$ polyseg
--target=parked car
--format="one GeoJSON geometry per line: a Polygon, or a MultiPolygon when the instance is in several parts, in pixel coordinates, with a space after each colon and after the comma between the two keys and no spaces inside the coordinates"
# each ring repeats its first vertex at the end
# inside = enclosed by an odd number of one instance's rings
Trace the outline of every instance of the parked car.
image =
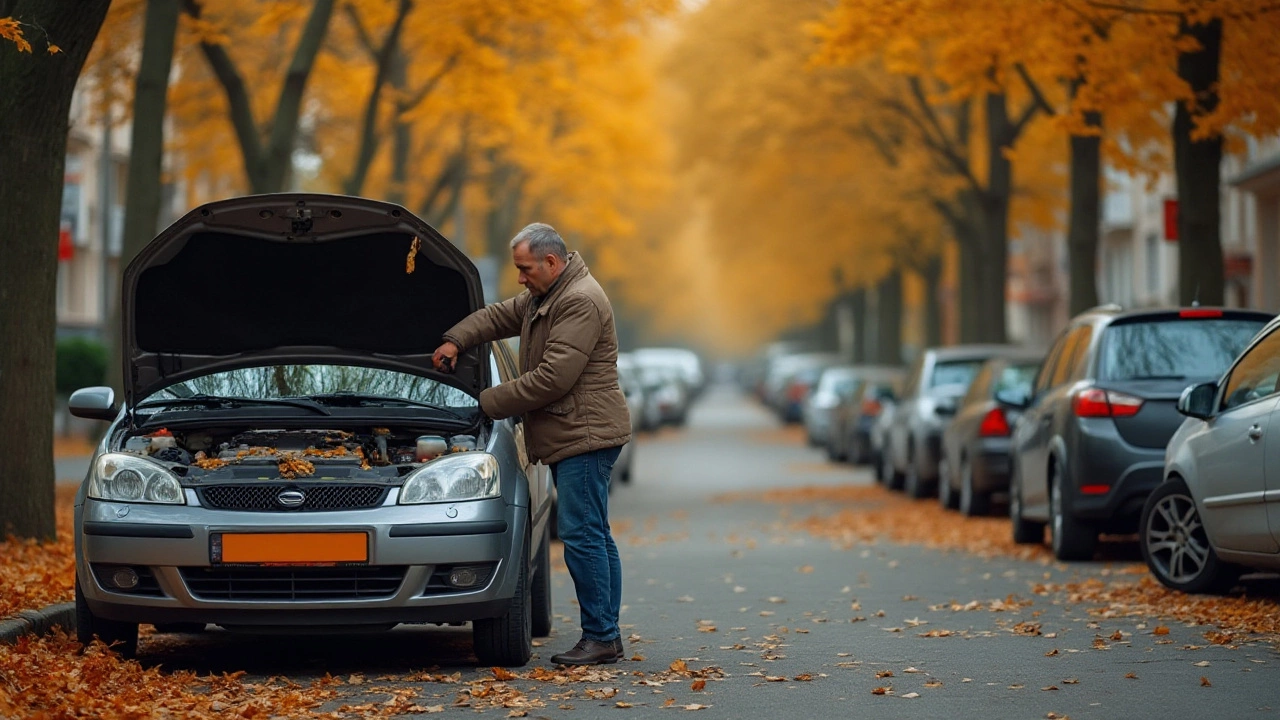
{"type": "Polygon", "coordinates": [[[663,365],[675,368],[687,391],[692,399],[696,399],[706,388],[707,378],[701,359],[695,352],[684,348],[664,347],[646,347],[634,350],[632,354],[636,361],[643,365],[663,365]]]}
{"type": "Polygon", "coordinates": [[[631,419],[632,433],[632,441],[624,445],[612,470],[610,490],[615,482],[631,483],[634,467],[634,444],[644,422],[644,391],[634,359],[628,354],[620,353],[618,357],[618,366],[619,382],[625,395],[631,419]]]}
{"type": "Polygon", "coordinates": [[[805,352],[801,353],[780,355],[772,359],[768,367],[763,390],[763,401],[785,422],[799,422],[801,405],[812,385],[823,368],[837,363],[840,359],[834,354],[805,352]]]}
{"type": "Polygon", "coordinates": [[[809,444],[815,446],[825,446],[829,440],[834,410],[841,400],[853,390],[857,380],[856,367],[849,365],[833,365],[825,368],[819,373],[817,382],[802,404],[801,414],[809,444]]]}
{"type": "Polygon", "coordinates": [[[638,361],[639,377],[643,393],[644,402],[643,415],[646,428],[656,429],[663,426],[683,426],[686,422],[691,400],[682,376],[678,368],[665,364],[650,365],[638,361]]]}
{"type": "Polygon", "coordinates": [[[946,508],[958,509],[967,516],[988,514],[992,494],[1006,494],[1008,490],[1010,438],[1020,413],[1017,407],[1008,403],[1007,399],[1017,400],[1028,396],[1044,352],[1025,350],[995,357],[985,362],[959,404],[958,411],[943,431],[943,450],[939,473],[939,502],[946,508]]]}
{"type": "Polygon", "coordinates": [[[237,198],[203,205],[181,218],[141,251],[124,272],[121,299],[125,366],[122,408],[110,388],[82,388],[68,402],[74,415],[111,421],[74,503],[77,636],[85,643],[97,636],[127,656],[136,653],[139,622],[165,629],[220,626],[233,632],[378,631],[404,623],[472,623],[475,655],[482,665],[524,665],[532,654],[532,638],[551,632],[550,527],[554,497],[549,471],[526,456],[520,420],[490,421],[477,408],[480,391],[516,377],[516,361],[503,342],[472,348],[460,355],[453,373],[437,372],[430,358],[443,331],[483,304],[480,276],[470,259],[432,228],[399,206],[360,198],[294,193],[237,198]]]}
{"type": "Polygon", "coordinates": [[[828,457],[833,460],[876,466],[878,451],[873,436],[878,419],[893,402],[905,374],[902,368],[887,366],[857,366],[857,378],[854,388],[837,406],[832,415],[832,425],[827,445],[828,457]]]}
{"type": "Polygon", "coordinates": [[[925,497],[936,491],[943,429],[956,410],[959,399],[967,392],[969,385],[985,361],[995,356],[1011,352],[1012,346],[976,344],[927,349],[919,355],[908,374],[905,388],[887,429],[882,474],[891,488],[902,488],[913,498],[925,497]]]}
{"type": "Polygon", "coordinates": [[[1014,430],[1009,505],[1014,540],[1021,543],[1042,542],[1044,525],[1049,523],[1054,555],[1063,561],[1091,558],[1100,532],[1133,533],[1148,494],[1162,481],[1166,446],[1183,420],[1176,410],[1176,401],[1187,386],[1219,378],[1232,361],[1272,316],[1263,312],[1199,307],[1130,311],[1107,305],[1076,316],[1055,342],[1040,369],[1021,419],[1014,430]]]}
{"type": "Polygon", "coordinates": [[[1190,593],[1227,591],[1246,570],[1280,571],[1280,483],[1280,469],[1273,460],[1280,426],[1276,411],[1280,401],[1280,322],[1273,321],[1247,348],[1218,382],[1205,382],[1184,390],[1176,409],[1186,417],[1168,444],[1164,469],[1164,481],[1153,490],[1143,506],[1138,535],[1143,557],[1154,576],[1167,587],[1190,593]]]}

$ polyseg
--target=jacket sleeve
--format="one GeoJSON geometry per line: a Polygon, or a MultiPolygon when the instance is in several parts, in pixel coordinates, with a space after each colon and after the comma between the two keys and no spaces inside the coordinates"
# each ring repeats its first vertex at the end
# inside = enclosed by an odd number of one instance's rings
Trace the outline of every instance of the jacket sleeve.
{"type": "Polygon", "coordinates": [[[528,292],[524,292],[503,302],[490,304],[472,313],[443,334],[443,339],[454,343],[462,351],[481,344],[519,335],[529,297],[528,292]]]}
{"type": "Polygon", "coordinates": [[[585,295],[576,294],[563,299],[552,322],[543,356],[538,365],[514,380],[483,391],[480,397],[481,408],[488,417],[499,419],[520,415],[543,407],[567,395],[579,378],[602,332],[602,322],[599,310],[593,301],[585,295]]]}

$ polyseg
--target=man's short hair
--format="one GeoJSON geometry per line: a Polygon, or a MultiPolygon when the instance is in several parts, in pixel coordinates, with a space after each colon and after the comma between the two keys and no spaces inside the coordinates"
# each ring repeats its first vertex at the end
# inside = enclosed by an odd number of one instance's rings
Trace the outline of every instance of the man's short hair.
{"type": "Polygon", "coordinates": [[[567,260],[568,251],[565,242],[553,227],[544,223],[531,223],[518,232],[511,242],[511,249],[515,248],[522,243],[527,243],[530,254],[538,258],[542,258],[549,254],[554,255],[561,260],[567,260]]]}

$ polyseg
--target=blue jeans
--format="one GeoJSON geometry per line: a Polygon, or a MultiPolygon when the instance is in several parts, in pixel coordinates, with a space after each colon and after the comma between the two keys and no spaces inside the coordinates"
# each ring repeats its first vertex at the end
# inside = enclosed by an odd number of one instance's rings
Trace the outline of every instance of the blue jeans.
{"type": "Polygon", "coordinates": [[[600,642],[609,642],[621,636],[618,624],[621,602],[622,580],[620,558],[608,523],[608,490],[612,468],[622,448],[614,447],[571,456],[552,465],[553,478],[558,492],[558,532],[564,546],[564,558],[574,584],[580,608],[582,638],[600,642]]]}

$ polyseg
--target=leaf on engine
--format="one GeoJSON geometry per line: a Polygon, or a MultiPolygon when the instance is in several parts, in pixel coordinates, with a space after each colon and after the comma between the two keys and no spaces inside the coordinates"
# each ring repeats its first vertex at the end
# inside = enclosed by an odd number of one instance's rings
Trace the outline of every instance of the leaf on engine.
{"type": "Polygon", "coordinates": [[[416,257],[421,247],[421,242],[419,238],[415,236],[412,240],[408,255],[406,261],[406,274],[412,274],[416,268],[416,257]]]}

